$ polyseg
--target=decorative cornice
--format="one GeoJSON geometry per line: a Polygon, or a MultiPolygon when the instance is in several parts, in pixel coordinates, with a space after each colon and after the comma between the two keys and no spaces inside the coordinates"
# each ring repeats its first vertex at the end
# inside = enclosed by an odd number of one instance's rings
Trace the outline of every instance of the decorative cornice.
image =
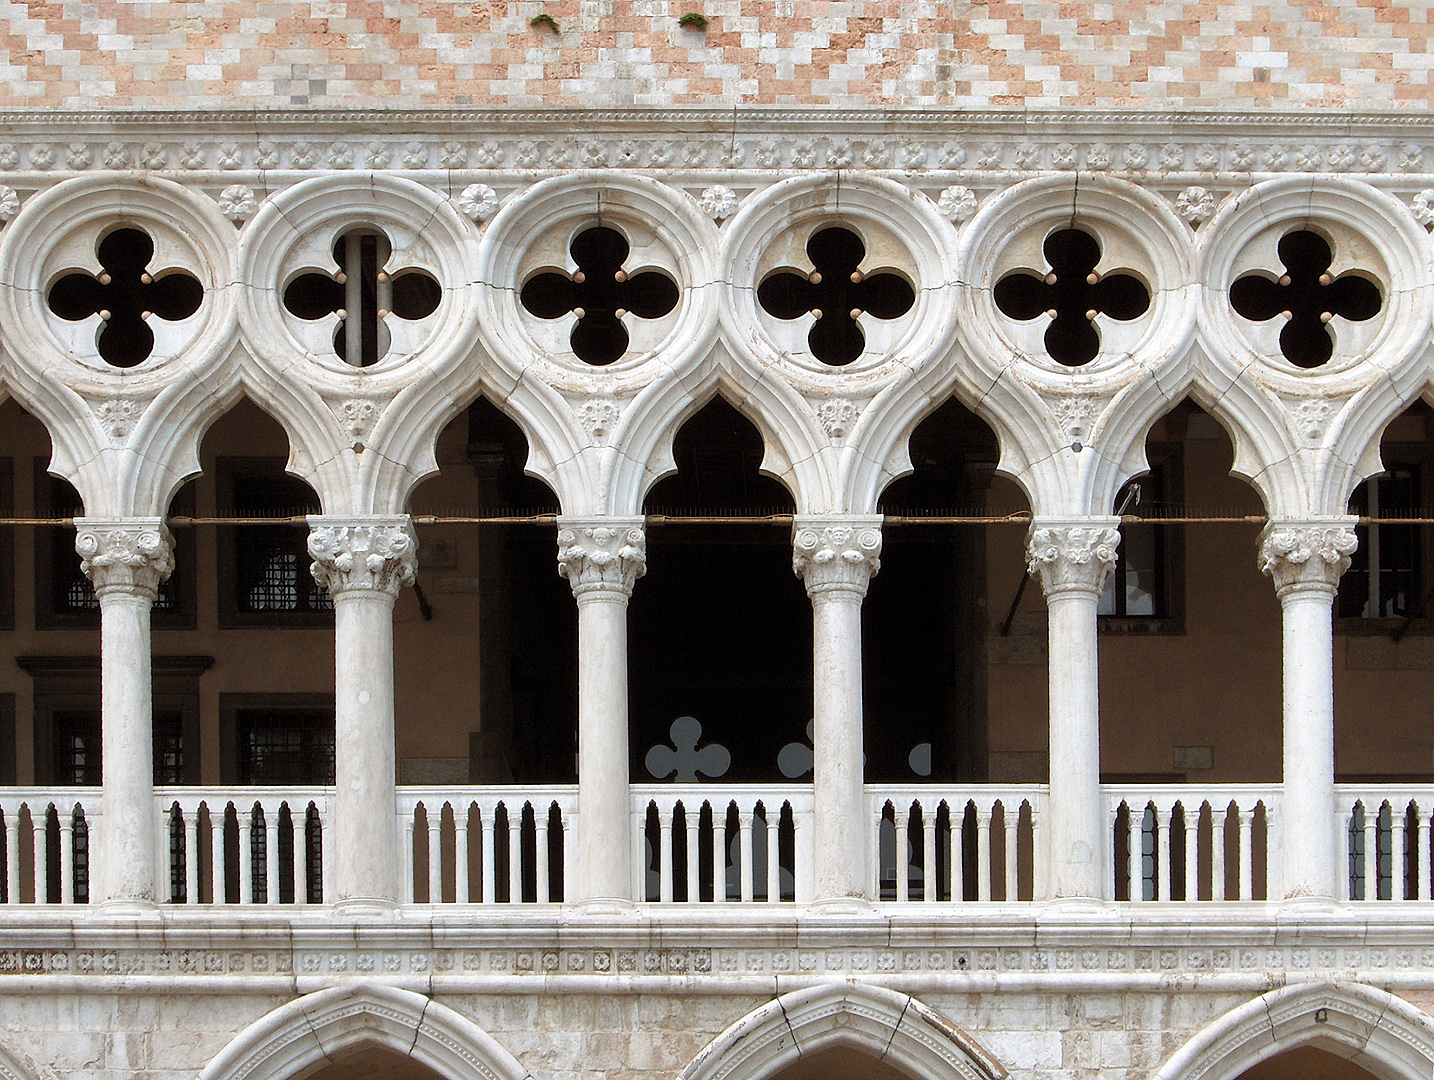
{"type": "Polygon", "coordinates": [[[837,519],[814,516],[795,518],[793,537],[793,571],[804,582],[809,596],[814,598],[828,593],[854,593],[859,598],[865,596],[871,577],[879,572],[882,546],[881,516],[863,516],[837,519]]]}
{"type": "Polygon", "coordinates": [[[1028,572],[1039,575],[1045,595],[1049,598],[1067,593],[1082,593],[1092,597],[1098,596],[1116,565],[1120,541],[1119,518],[1093,517],[1077,519],[1040,519],[1033,521],[1027,537],[1028,572]]]}
{"type": "Polygon", "coordinates": [[[108,595],[121,594],[135,595],[154,602],[160,581],[167,580],[174,568],[173,539],[162,518],[113,519],[77,518],[75,548],[81,559],[81,569],[90,578],[101,601],[108,595]]]}
{"type": "Polygon", "coordinates": [[[402,585],[414,584],[417,566],[417,541],[409,517],[340,517],[315,515],[309,517],[308,551],[313,561],[311,569],[317,583],[337,598],[348,592],[382,593],[395,598],[402,585]]]}
{"type": "Polygon", "coordinates": [[[629,598],[637,579],[646,573],[645,531],[642,518],[565,518],[558,518],[558,572],[568,580],[577,599],[629,598]]]}
{"type": "Polygon", "coordinates": [[[1259,538],[1259,563],[1261,571],[1272,578],[1279,598],[1306,592],[1317,592],[1332,598],[1358,544],[1353,527],[1358,521],[1353,516],[1296,521],[1274,520],[1266,525],[1259,538]]]}

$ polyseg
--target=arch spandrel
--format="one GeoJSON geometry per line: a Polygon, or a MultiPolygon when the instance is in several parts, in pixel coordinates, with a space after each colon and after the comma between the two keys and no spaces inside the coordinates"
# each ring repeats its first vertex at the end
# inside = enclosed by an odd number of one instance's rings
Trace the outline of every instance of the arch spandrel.
{"type": "Polygon", "coordinates": [[[1423,1080],[1434,1073],[1434,1019],[1405,1000],[1375,987],[1353,982],[1329,982],[1285,987],[1254,998],[1211,1023],[1173,1054],[1153,1075],[1151,1080],[1236,1080],[1246,1069],[1296,1047],[1314,1045],[1347,1058],[1381,1080],[1423,1080]]]}
{"type": "Polygon", "coordinates": [[[854,1050],[916,1079],[929,1077],[958,1077],[962,1080],[1006,1080],[1007,1072],[1000,1062],[967,1033],[913,997],[882,987],[843,982],[793,991],[773,1000],[737,1021],[707,1045],[679,1075],[678,1080],[768,1080],[804,1058],[838,1046],[854,1050]]]}
{"type": "Polygon", "coordinates": [[[364,1046],[379,1046],[406,1056],[448,1080],[530,1080],[530,1074],[510,1052],[477,1025],[450,1008],[416,992],[370,983],[322,990],[297,999],[261,1017],[238,1034],[199,1074],[199,1080],[288,1080],[351,1049],[364,1046]]]}

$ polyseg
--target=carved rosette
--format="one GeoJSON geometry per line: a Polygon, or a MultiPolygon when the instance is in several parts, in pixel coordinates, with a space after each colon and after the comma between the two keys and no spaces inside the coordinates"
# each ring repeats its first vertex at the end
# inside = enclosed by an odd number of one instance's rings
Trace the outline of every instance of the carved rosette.
{"type": "Polygon", "coordinates": [[[855,593],[858,598],[865,596],[871,578],[879,571],[882,546],[881,517],[835,520],[819,518],[797,519],[794,524],[793,545],[793,571],[804,581],[809,597],[836,592],[855,593]]]}
{"type": "Polygon", "coordinates": [[[317,583],[336,598],[347,592],[383,593],[396,598],[401,586],[414,584],[417,567],[417,541],[409,517],[348,517],[311,516],[308,550],[312,560],[311,571],[317,583]]]}
{"type": "Polygon", "coordinates": [[[1337,589],[1339,578],[1351,564],[1350,556],[1358,547],[1353,518],[1333,518],[1324,520],[1269,522],[1260,535],[1259,568],[1274,581],[1278,597],[1297,592],[1321,592],[1332,598],[1337,589]]]}
{"type": "Polygon", "coordinates": [[[1117,518],[1088,518],[1073,522],[1034,521],[1027,537],[1028,572],[1040,578],[1043,590],[1047,597],[1076,592],[1098,597],[1115,566],[1121,537],[1117,518]]]}
{"type": "Polygon", "coordinates": [[[81,569],[92,581],[97,595],[102,599],[109,593],[123,593],[142,596],[153,603],[160,582],[167,579],[174,569],[173,538],[162,519],[107,519],[77,518],[76,550],[81,559],[81,569]]]}
{"type": "Polygon", "coordinates": [[[569,581],[575,596],[580,600],[587,596],[605,594],[630,598],[635,582],[646,572],[646,540],[642,519],[621,519],[604,518],[583,520],[560,519],[558,539],[558,572],[569,581]]]}

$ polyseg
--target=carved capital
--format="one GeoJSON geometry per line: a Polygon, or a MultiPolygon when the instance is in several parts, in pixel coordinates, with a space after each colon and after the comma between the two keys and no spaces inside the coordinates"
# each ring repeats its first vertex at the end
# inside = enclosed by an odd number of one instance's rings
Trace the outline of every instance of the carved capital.
{"type": "Polygon", "coordinates": [[[793,545],[793,571],[804,581],[809,597],[831,592],[850,592],[864,598],[871,577],[879,571],[882,545],[881,516],[868,516],[838,519],[815,517],[798,517],[794,522],[793,545]]]}
{"type": "Polygon", "coordinates": [[[559,518],[558,563],[559,573],[568,580],[577,599],[605,594],[629,598],[637,579],[646,573],[646,544],[644,522],[642,518],[559,518]]]}
{"type": "Polygon", "coordinates": [[[417,541],[409,517],[343,517],[314,515],[309,517],[308,551],[312,559],[311,570],[317,583],[335,597],[351,591],[380,592],[396,597],[402,585],[414,583],[417,567],[417,541]]]}
{"type": "Polygon", "coordinates": [[[1337,589],[1339,579],[1350,564],[1350,555],[1357,549],[1357,539],[1353,527],[1358,519],[1351,517],[1297,520],[1271,520],[1260,534],[1259,563],[1261,571],[1270,576],[1281,599],[1292,593],[1313,591],[1326,593],[1331,599],[1337,589]]]}
{"type": "Polygon", "coordinates": [[[1084,593],[1097,598],[1115,567],[1120,540],[1119,519],[1112,517],[1090,517],[1074,519],[1038,519],[1033,521],[1027,537],[1028,572],[1039,577],[1047,598],[1065,593],[1084,593]]]}
{"type": "Polygon", "coordinates": [[[127,593],[155,600],[160,582],[168,578],[174,568],[173,539],[162,518],[107,519],[76,518],[76,550],[80,557],[82,570],[91,580],[98,596],[102,598],[108,593],[127,593]]]}

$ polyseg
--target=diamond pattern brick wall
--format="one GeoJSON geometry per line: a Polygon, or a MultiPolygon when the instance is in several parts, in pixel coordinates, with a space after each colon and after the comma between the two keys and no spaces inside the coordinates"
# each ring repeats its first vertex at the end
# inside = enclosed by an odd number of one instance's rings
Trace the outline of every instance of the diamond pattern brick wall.
{"type": "Polygon", "coordinates": [[[1271,0],[1267,2],[965,2],[954,0],[476,0],[458,4],[436,0],[211,0],[137,3],[130,0],[0,3],[0,104],[7,106],[199,106],[585,105],[1114,106],[1424,109],[1430,106],[1431,26],[1426,0],[1271,0]],[[708,16],[707,32],[678,28],[677,18],[690,9],[708,16]],[[529,26],[541,11],[551,15],[560,32],[529,26]]]}

